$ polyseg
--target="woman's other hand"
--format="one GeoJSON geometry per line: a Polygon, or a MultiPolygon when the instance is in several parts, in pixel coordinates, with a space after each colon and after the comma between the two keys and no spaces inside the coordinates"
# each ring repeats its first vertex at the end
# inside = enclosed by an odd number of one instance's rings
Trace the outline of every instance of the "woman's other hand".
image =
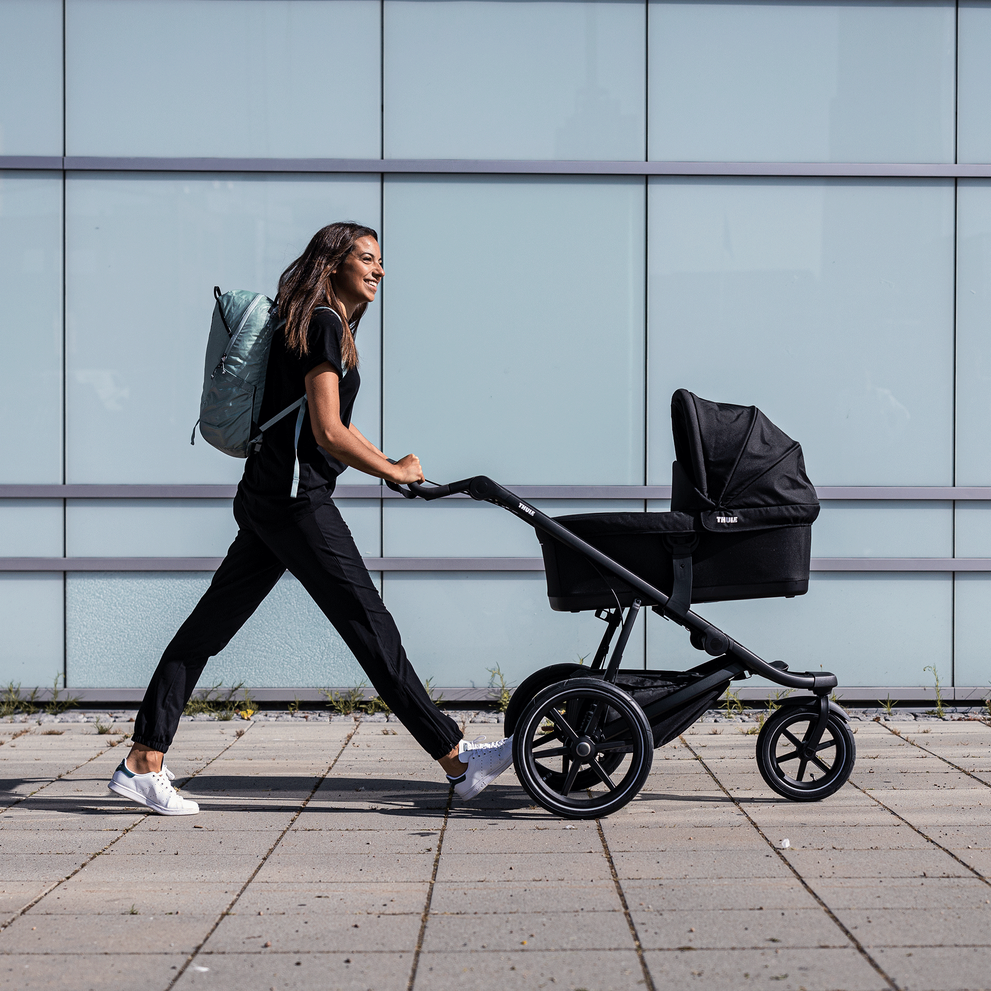
{"type": "Polygon", "coordinates": [[[391,481],[400,484],[408,484],[414,482],[421,482],[425,481],[419,460],[414,454],[409,454],[396,462],[394,466],[395,474],[391,481]]]}

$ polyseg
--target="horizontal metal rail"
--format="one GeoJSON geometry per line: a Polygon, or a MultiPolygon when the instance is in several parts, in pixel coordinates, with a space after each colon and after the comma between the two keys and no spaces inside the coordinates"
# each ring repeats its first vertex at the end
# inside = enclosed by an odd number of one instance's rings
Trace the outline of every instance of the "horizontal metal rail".
{"type": "MultiPolygon", "coordinates": [[[[20,557],[0,557],[0,572],[214,572],[224,559],[217,557],[63,557],[24,556],[20,557]]],[[[811,564],[811,572],[882,573],[991,573],[991,558],[859,558],[813,558],[811,564]]],[[[544,572],[543,558],[529,557],[364,557],[367,570],[391,573],[402,572],[544,572]]]]}
{"type": "Polygon", "coordinates": [[[0,170],[85,172],[246,173],[511,175],[743,177],[878,178],[991,178],[991,164],[917,163],[769,162],[632,161],[592,160],[304,158],[226,157],[58,156],[0,155],[0,170]]]}
{"type": "MultiPolygon", "coordinates": [[[[236,492],[237,485],[225,484],[0,484],[0,499],[199,499],[232,500],[236,492]]],[[[825,501],[991,501],[991,486],[821,486],[816,489],[819,499],[825,501]]],[[[671,485],[514,485],[511,489],[525,499],[568,500],[668,500],[671,494],[671,485]]],[[[378,484],[347,484],[336,487],[334,499],[401,499],[400,494],[378,484]]],[[[465,495],[450,498],[469,498],[465,495]]]]}

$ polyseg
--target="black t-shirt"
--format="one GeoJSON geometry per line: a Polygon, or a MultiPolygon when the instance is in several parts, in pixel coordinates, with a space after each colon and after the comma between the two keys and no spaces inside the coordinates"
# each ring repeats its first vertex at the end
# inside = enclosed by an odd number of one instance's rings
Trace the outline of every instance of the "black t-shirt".
{"type": "MultiPolygon", "coordinates": [[[[308,407],[299,434],[298,453],[300,472],[297,496],[291,497],[295,459],[294,440],[298,411],[294,410],[265,431],[260,451],[249,455],[238,491],[241,506],[252,520],[270,524],[288,523],[322,504],[333,495],[337,477],[347,467],[317,445],[313,434],[308,407]]],[[[315,367],[327,361],[339,374],[340,414],[342,423],[349,427],[354,402],[360,386],[360,377],[356,368],[344,373],[341,355],[342,322],[336,311],[321,307],[314,311],[307,333],[308,351],[302,358],[287,349],[284,334],[281,330],[274,335],[267,367],[261,417],[262,424],[305,394],[305,376],[315,367]]]]}

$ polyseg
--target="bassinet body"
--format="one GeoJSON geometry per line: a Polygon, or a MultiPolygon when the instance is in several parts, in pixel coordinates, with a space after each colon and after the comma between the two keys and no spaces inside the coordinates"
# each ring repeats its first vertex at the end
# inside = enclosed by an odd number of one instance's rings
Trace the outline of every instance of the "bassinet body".
{"type": "MultiPolygon", "coordinates": [[[[677,460],[673,467],[671,512],[586,514],[556,518],[564,527],[668,595],[673,590],[673,545],[693,537],[697,542],[692,552],[692,602],[798,595],[808,591],[812,523],[819,513],[818,498],[805,470],[801,447],[755,408],[710,402],[681,389],[672,397],[672,420],[677,460]]],[[[537,530],[543,553],[550,605],[557,611],[576,611],[629,605],[635,596],[631,588],[580,553],[537,530]]]]}

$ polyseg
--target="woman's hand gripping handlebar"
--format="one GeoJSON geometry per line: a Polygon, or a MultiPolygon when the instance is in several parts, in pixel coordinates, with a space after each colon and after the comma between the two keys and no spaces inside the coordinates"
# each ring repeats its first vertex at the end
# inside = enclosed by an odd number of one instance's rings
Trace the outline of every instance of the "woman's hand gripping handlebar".
{"type": "MultiPolygon", "coordinates": [[[[467,492],[471,479],[440,485],[424,478],[424,482],[397,483],[386,480],[386,485],[391,489],[399,493],[406,499],[422,498],[426,501],[430,501],[448,496],[453,494],[467,492]]],[[[389,458],[391,464],[397,464],[393,460],[389,458]]]]}

